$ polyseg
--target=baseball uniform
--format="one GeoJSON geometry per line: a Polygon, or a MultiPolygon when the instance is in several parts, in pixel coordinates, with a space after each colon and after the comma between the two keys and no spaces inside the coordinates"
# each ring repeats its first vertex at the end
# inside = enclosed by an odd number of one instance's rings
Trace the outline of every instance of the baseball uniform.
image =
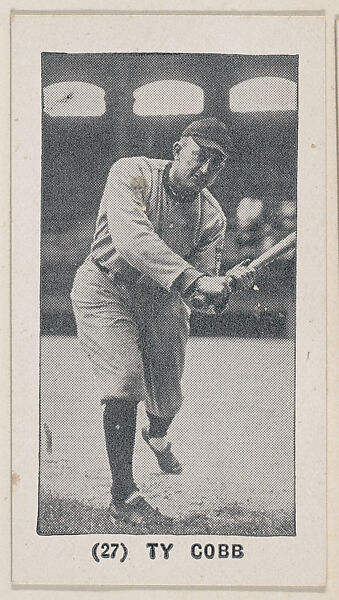
{"type": "Polygon", "coordinates": [[[218,271],[226,221],[220,205],[206,188],[191,197],[177,196],[169,186],[168,177],[171,162],[143,157],[119,159],[111,168],[100,206],[90,254],[77,272],[71,295],[80,341],[91,361],[97,378],[101,401],[114,397],[146,401],[146,412],[161,417],[173,417],[181,406],[182,396],[180,383],[184,366],[185,348],[189,331],[189,310],[184,300],[195,280],[203,274],[215,275],[218,271]]]}

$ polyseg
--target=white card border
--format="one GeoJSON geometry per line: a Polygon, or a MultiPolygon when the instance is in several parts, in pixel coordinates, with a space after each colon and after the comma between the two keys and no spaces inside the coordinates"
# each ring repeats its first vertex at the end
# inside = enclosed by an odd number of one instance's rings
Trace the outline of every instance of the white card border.
{"type": "MultiPolygon", "coordinates": [[[[328,375],[329,397],[330,401],[329,406],[329,463],[331,479],[329,489],[329,515],[332,528],[329,538],[331,552],[330,557],[330,576],[329,585],[326,592],[314,592],[313,597],[321,593],[322,597],[333,597],[333,591],[338,589],[337,583],[338,579],[334,577],[334,548],[338,541],[337,514],[336,495],[337,481],[335,477],[334,462],[338,460],[336,450],[338,445],[334,435],[337,431],[338,413],[335,403],[337,380],[335,368],[336,364],[337,342],[335,335],[337,319],[337,290],[336,286],[337,272],[337,233],[336,216],[337,212],[336,197],[336,190],[337,186],[335,153],[336,149],[336,135],[335,94],[333,30],[334,26],[335,3],[330,0],[329,2],[308,2],[307,7],[324,11],[327,15],[327,68],[328,72],[327,91],[327,145],[329,157],[327,163],[328,215],[328,229],[327,246],[330,258],[328,266],[328,296],[329,318],[328,338],[329,348],[329,370],[328,375]]],[[[9,67],[7,42],[8,38],[8,15],[10,7],[6,0],[1,10],[5,17],[2,23],[4,68],[5,74],[8,74],[9,67]]],[[[2,406],[3,439],[8,438],[8,418],[9,412],[8,403],[2,406]]],[[[2,482],[4,490],[7,490],[7,485],[8,449],[4,448],[3,457],[5,466],[2,470],[2,482]]],[[[284,3],[287,10],[305,10],[305,3],[295,1],[284,3]]],[[[7,113],[3,112],[1,123],[1,132],[7,140],[8,128],[8,122],[7,113]]],[[[2,306],[7,313],[8,308],[7,285],[2,287],[2,306]]],[[[36,9],[54,8],[51,2],[35,2],[31,8],[36,9]]],[[[275,8],[272,2],[255,3],[259,10],[271,10],[275,8]]],[[[4,198],[8,197],[8,179],[5,174],[1,181],[4,198]]],[[[8,238],[5,234],[2,239],[3,257],[8,256],[8,238]]],[[[254,2],[239,2],[239,11],[254,7],[254,2]]],[[[5,168],[9,161],[8,147],[6,143],[3,155],[3,163],[5,168]]],[[[3,364],[8,364],[7,343],[0,346],[4,353],[4,359],[3,364]]],[[[8,534],[8,511],[1,514],[7,519],[3,526],[3,530],[8,534]]],[[[1,273],[4,281],[8,283],[8,272],[4,268],[1,273]]],[[[248,592],[253,597],[261,597],[246,591],[239,593],[243,597],[248,597],[248,592]]],[[[3,589],[6,594],[11,594],[10,586],[4,584],[3,589]]],[[[17,8],[28,8],[27,3],[17,2],[17,8]]],[[[125,2],[124,8],[135,6],[135,2],[125,2]]],[[[3,330],[8,332],[8,318],[4,321],[3,330]]],[[[3,377],[5,387],[8,382],[8,370],[3,377]]],[[[77,8],[74,2],[68,2],[67,8],[77,8]]],[[[5,506],[8,510],[8,491],[4,498],[5,506]]],[[[5,104],[9,99],[5,92],[3,98],[5,104]]],[[[271,592],[274,597],[280,596],[280,592],[271,592]]],[[[296,597],[305,597],[303,592],[299,592],[296,597]]],[[[199,3],[202,7],[206,9],[206,3],[199,3]]],[[[156,8],[164,4],[158,2],[156,8]]],[[[176,8],[175,1],[171,7],[176,8]]],[[[141,8],[140,0],[137,8],[141,8]]],[[[140,596],[144,592],[139,589],[140,596]]],[[[182,1],[179,6],[184,7],[182,1]]],[[[198,8],[194,2],[194,9],[198,8]]],[[[152,6],[147,2],[147,7],[152,6]]],[[[58,8],[62,8],[61,2],[58,8]]],[[[190,3],[184,2],[185,6],[190,3]]]]}

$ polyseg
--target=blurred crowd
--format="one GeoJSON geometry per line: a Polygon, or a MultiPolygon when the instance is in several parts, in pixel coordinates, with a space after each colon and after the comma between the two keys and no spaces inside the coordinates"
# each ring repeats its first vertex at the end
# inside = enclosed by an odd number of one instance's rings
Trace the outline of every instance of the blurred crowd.
{"type": "MultiPolygon", "coordinates": [[[[228,225],[225,243],[223,261],[225,265],[229,266],[246,258],[255,258],[271,247],[280,240],[296,229],[296,202],[292,200],[283,200],[274,204],[274,210],[269,208],[269,203],[265,204],[260,198],[244,197],[240,201],[236,209],[235,216],[228,220],[228,225]]],[[[289,259],[293,257],[294,251],[292,248],[284,255],[284,259],[289,259]]]]}

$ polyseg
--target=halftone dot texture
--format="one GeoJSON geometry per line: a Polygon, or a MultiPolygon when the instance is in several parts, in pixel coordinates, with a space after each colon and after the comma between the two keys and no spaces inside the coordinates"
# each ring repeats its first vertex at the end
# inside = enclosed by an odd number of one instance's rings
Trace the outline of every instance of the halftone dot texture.
{"type": "MultiPolygon", "coordinates": [[[[169,431],[173,449],[185,468],[181,475],[167,475],[161,472],[154,456],[141,437],[141,427],[147,423],[143,405],[139,404],[139,413],[134,460],[135,479],[148,501],[176,519],[173,532],[229,535],[291,535],[294,531],[294,455],[293,422],[294,417],[293,368],[294,359],[293,344],[290,340],[218,338],[191,338],[188,346],[183,388],[185,400],[169,431]]],[[[101,511],[101,530],[105,528],[105,514],[109,501],[110,476],[102,427],[102,413],[90,364],[84,356],[75,337],[43,337],[42,344],[41,422],[49,425],[53,438],[53,452],[48,454],[48,441],[43,431],[41,440],[40,511],[42,533],[89,533],[94,526],[83,518],[92,508],[101,511]],[[74,499],[80,504],[73,516],[69,510],[74,499]]],[[[133,527],[125,532],[138,533],[133,527]]]]}
{"type": "Polygon", "coordinates": [[[53,117],[61,116],[66,117],[80,117],[102,116],[106,110],[105,99],[104,101],[105,91],[101,88],[93,84],[77,81],[70,82],[59,82],[45,87],[43,91],[43,107],[45,112],[49,115],[53,117]]]}
{"type": "MultiPolygon", "coordinates": [[[[242,80],[268,76],[297,80],[297,57],[238,57],[175,55],[47,55],[43,56],[43,131],[41,329],[40,464],[38,532],[43,535],[105,532],[139,534],[152,533],[152,527],[109,524],[107,518],[111,481],[105,447],[100,400],[106,395],[133,396],[143,401],[151,390],[154,396],[147,408],[177,413],[168,433],[173,449],[183,465],[182,475],[162,474],[155,458],[141,436],[141,427],[146,424],[145,402],[139,402],[134,464],[135,481],[148,502],[174,518],[172,529],[153,533],[269,536],[295,535],[294,462],[294,260],[271,267],[259,281],[259,290],[233,296],[224,320],[194,315],[192,331],[200,335],[187,338],[185,308],[178,304],[176,311],[160,314],[153,288],[147,289],[144,319],[137,318],[131,307],[138,294],[120,281],[116,301],[109,296],[116,284],[94,265],[86,264],[92,275],[78,278],[76,296],[79,338],[75,337],[75,325],[69,297],[75,273],[89,252],[99,205],[109,170],[116,160],[137,155],[171,160],[171,146],[191,121],[211,115],[230,123],[229,91],[242,80]],[[143,107],[141,89],[155,81],[171,81],[156,88],[153,119],[151,95],[143,107]],[[176,95],[175,81],[182,97],[183,115],[176,95]],[[195,97],[189,98],[189,83],[195,85],[195,97]],[[168,89],[173,95],[173,112],[169,104],[168,89]],[[200,106],[187,113],[191,101],[200,106]],[[163,92],[164,116],[160,116],[163,92]]],[[[236,229],[236,208],[242,198],[253,197],[253,185],[266,210],[270,191],[286,186],[278,201],[295,203],[296,175],[296,117],[280,111],[240,125],[238,139],[239,161],[247,165],[241,174],[233,164],[232,176],[239,187],[227,196],[227,178],[212,189],[228,218],[230,235],[234,232],[234,249],[222,259],[222,270],[244,258],[241,253],[282,238],[286,233],[281,223],[255,223],[263,238],[248,238],[236,229]],[[271,182],[271,189],[260,187],[262,180],[271,182]],[[270,140],[272,160],[266,165],[270,140]],[[293,173],[286,176],[286,159],[293,173]],[[253,143],[247,155],[246,142],[253,143]],[[246,242],[237,243],[240,233],[246,242]]],[[[156,222],[152,196],[159,198],[154,172],[146,165],[145,172],[131,172],[131,190],[140,220],[149,219],[162,240],[179,255],[188,257],[201,226],[202,215],[172,199],[157,205],[156,222]]],[[[96,228],[96,250],[101,264],[107,265],[114,254],[100,212],[96,228]]],[[[209,237],[210,246],[198,264],[216,265],[218,248],[209,237]]],[[[212,206],[205,222],[217,227],[212,206]]],[[[154,261],[163,261],[160,245],[154,252],[154,261]]],[[[146,265],[139,258],[134,266],[141,270],[146,265]]],[[[129,281],[134,284],[135,271],[129,271],[129,281]]],[[[167,284],[168,272],[158,275],[167,284]]]]}
{"type": "Polygon", "coordinates": [[[240,112],[244,113],[249,112],[284,111],[297,110],[297,83],[284,78],[274,77],[258,77],[250,79],[233,86],[230,91],[230,109],[235,112],[240,112]]]}

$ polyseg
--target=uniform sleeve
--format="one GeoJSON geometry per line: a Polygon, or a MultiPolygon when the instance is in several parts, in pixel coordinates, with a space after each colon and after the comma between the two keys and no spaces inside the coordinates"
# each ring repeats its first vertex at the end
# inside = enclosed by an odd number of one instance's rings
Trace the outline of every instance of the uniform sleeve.
{"type": "Polygon", "coordinates": [[[218,275],[219,273],[226,229],[226,219],[223,213],[217,213],[209,227],[205,229],[200,239],[198,246],[188,259],[194,268],[203,273],[209,275],[218,275]]]}
{"type": "Polygon", "coordinates": [[[110,171],[106,185],[103,198],[106,208],[109,230],[113,244],[122,257],[133,267],[169,291],[174,283],[181,274],[188,270],[194,278],[200,277],[200,273],[181,257],[171,250],[159,236],[145,213],[145,204],[143,200],[143,194],[151,183],[149,173],[145,173],[139,163],[132,159],[121,159],[114,164],[110,171]]]}

